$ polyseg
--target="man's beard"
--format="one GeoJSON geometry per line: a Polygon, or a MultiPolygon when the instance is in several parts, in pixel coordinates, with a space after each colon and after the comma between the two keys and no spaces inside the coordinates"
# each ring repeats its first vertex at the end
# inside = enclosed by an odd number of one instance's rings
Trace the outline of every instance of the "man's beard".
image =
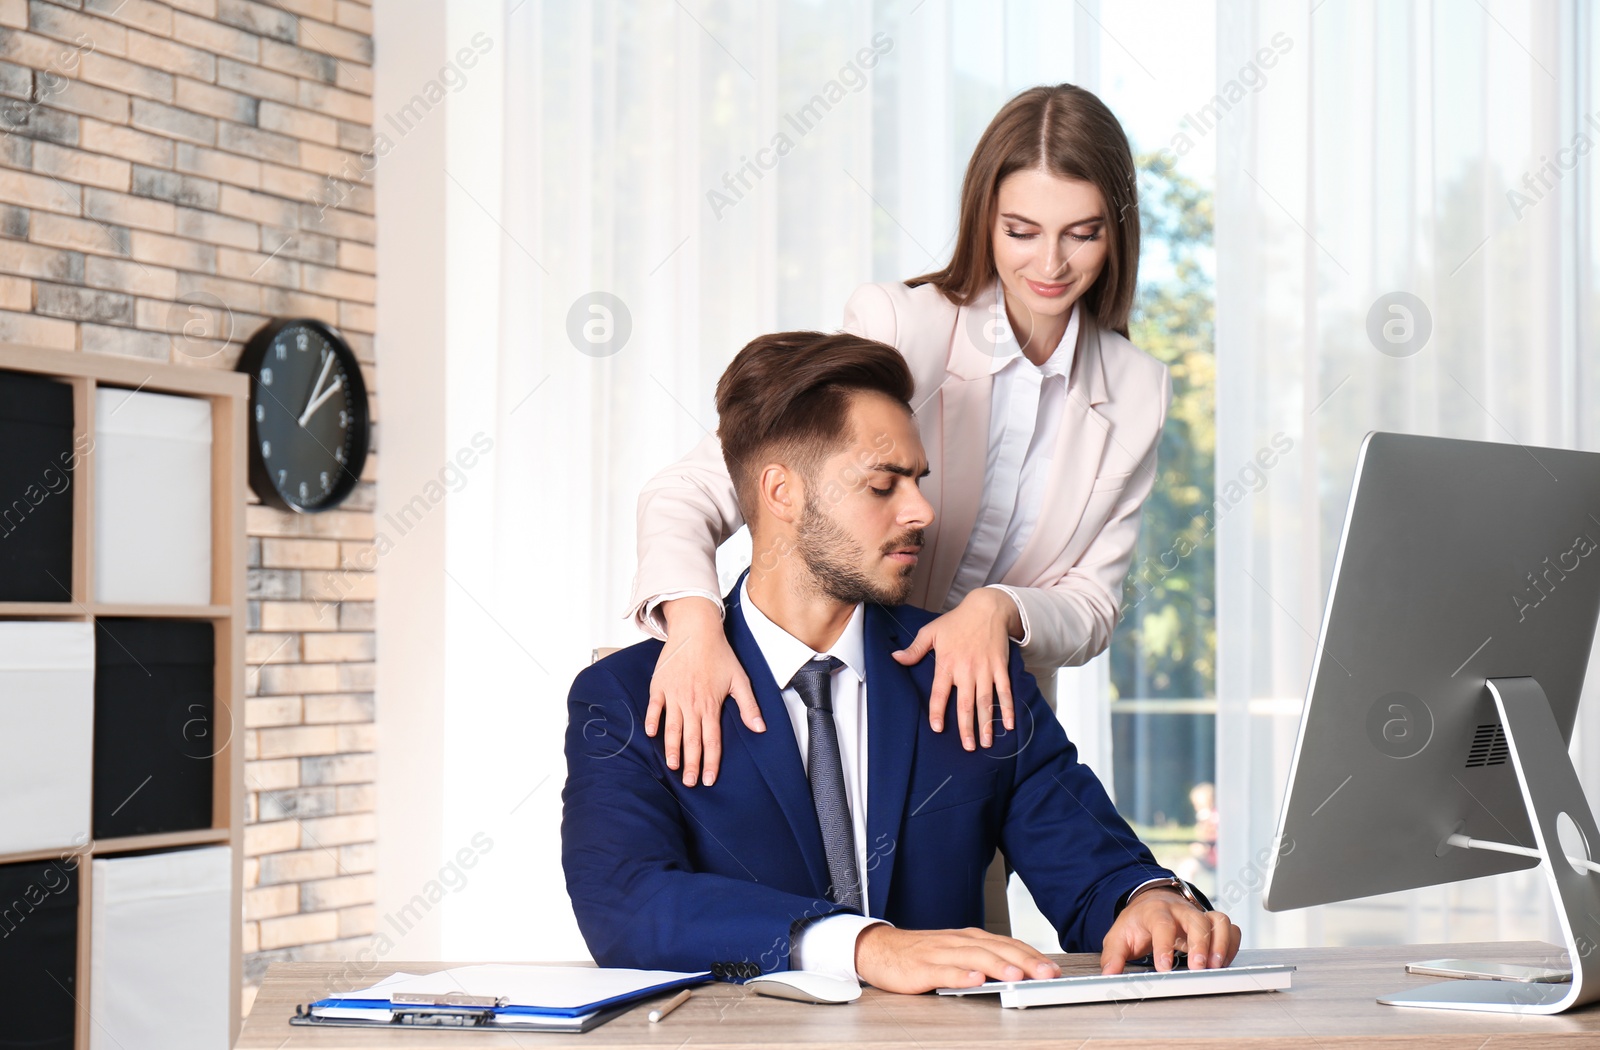
{"type": "MultiPolygon", "coordinates": [[[[914,566],[904,566],[889,584],[879,584],[860,567],[865,560],[863,548],[855,541],[808,496],[796,530],[795,549],[800,556],[815,587],[827,597],[844,604],[871,602],[884,605],[899,605],[906,601],[911,591],[914,566]]],[[[881,548],[883,554],[907,546],[923,545],[923,529],[911,531],[881,548]]]]}

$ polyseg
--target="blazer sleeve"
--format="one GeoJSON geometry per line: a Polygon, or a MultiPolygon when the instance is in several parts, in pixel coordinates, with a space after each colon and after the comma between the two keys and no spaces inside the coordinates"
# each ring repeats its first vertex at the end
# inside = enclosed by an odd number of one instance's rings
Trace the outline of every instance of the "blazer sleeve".
{"type": "Polygon", "coordinates": [[[581,932],[597,964],[605,966],[714,972],[743,977],[788,968],[792,931],[798,924],[842,910],[835,903],[784,892],[759,883],[694,871],[685,814],[668,784],[670,773],[655,741],[638,730],[643,705],[632,702],[623,683],[601,664],[580,673],[569,694],[569,722],[565,742],[568,776],[563,793],[562,858],[567,887],[581,932]]]}
{"type": "Polygon", "coordinates": [[[1058,932],[1064,952],[1099,952],[1117,913],[1117,903],[1126,892],[1151,879],[1172,877],[1172,873],[1160,865],[1118,812],[1096,774],[1077,760],[1076,750],[1038,690],[1034,677],[1023,669],[1019,648],[1013,645],[1010,671],[1016,703],[1016,729],[1006,734],[1016,752],[1012,790],[1000,834],[1001,849],[1026,884],[1040,908],[1058,932]]]}
{"type": "Polygon", "coordinates": [[[1160,398],[1159,422],[1142,447],[1140,459],[1105,523],[1077,561],[1051,584],[1033,587],[998,585],[1017,601],[1024,628],[1023,654],[1028,667],[1039,670],[1083,664],[1108,648],[1122,603],[1123,588],[1132,561],[1140,527],[1143,506],[1154,485],[1159,444],[1171,398],[1171,377],[1164,367],[1160,370],[1160,388],[1150,393],[1160,398]]]}
{"type": "Polygon", "coordinates": [[[882,286],[872,283],[860,285],[852,294],[845,307],[842,331],[895,346],[905,353],[904,348],[897,347],[898,327],[896,313],[888,294],[882,286]]]}
{"type": "Polygon", "coordinates": [[[684,592],[704,593],[721,607],[715,550],[744,523],[716,433],[706,435],[690,452],[652,477],[642,489],[637,504],[637,566],[628,616],[646,633],[664,640],[665,632],[659,616],[651,615],[654,604],[666,595],[684,592]]]}

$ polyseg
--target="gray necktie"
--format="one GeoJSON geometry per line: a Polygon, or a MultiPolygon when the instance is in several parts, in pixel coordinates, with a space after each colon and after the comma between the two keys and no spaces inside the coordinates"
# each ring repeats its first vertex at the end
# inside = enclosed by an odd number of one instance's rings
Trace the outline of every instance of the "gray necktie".
{"type": "Polygon", "coordinates": [[[846,794],[837,728],[833,718],[831,687],[831,673],[844,664],[836,657],[812,659],[796,673],[790,683],[806,705],[808,730],[807,761],[808,776],[824,845],[831,883],[829,896],[835,902],[855,912],[862,910],[860,877],[857,870],[852,819],[846,794]]]}

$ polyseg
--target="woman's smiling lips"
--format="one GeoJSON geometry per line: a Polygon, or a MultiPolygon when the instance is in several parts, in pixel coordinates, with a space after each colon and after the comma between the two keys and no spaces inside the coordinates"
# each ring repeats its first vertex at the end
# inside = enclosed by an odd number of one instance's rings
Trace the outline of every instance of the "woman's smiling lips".
{"type": "Polygon", "coordinates": [[[1064,294],[1070,286],[1071,282],[1048,284],[1036,282],[1030,279],[1025,279],[1026,283],[1034,293],[1045,298],[1057,298],[1064,294]]]}

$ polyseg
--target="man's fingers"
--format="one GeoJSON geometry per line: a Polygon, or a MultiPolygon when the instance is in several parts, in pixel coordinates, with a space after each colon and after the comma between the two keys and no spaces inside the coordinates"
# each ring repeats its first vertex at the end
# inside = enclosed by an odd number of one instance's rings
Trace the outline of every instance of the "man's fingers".
{"type": "Polygon", "coordinates": [[[738,705],[744,725],[754,732],[764,732],[766,728],[759,704],[753,693],[751,686],[747,677],[740,673],[732,683],[730,694],[738,705]]]}
{"type": "Polygon", "coordinates": [[[1017,981],[1027,979],[1027,970],[1016,962],[985,945],[974,942],[969,942],[956,950],[951,962],[969,969],[981,972],[990,980],[1001,981],[1017,981]]]}
{"type": "Polygon", "coordinates": [[[1103,945],[1100,961],[1103,974],[1121,974],[1130,955],[1130,946],[1125,937],[1120,935],[1107,938],[1103,945]]]}
{"type": "Polygon", "coordinates": [[[1151,924],[1150,932],[1152,944],[1152,960],[1158,972],[1172,969],[1174,958],[1173,953],[1175,949],[1177,926],[1169,916],[1163,916],[1151,924]]]}
{"type": "Polygon", "coordinates": [[[1181,908],[1182,922],[1185,939],[1185,948],[1188,958],[1188,965],[1191,970],[1209,968],[1212,945],[1213,924],[1209,914],[1192,907],[1176,906],[1181,908]]]}
{"type": "Polygon", "coordinates": [[[676,770],[680,768],[680,763],[683,721],[681,711],[675,707],[667,707],[665,731],[663,741],[666,761],[670,769],[676,770]]]}
{"type": "Polygon", "coordinates": [[[992,934],[982,931],[984,935],[982,939],[983,945],[1022,969],[1028,977],[1059,976],[1059,966],[1031,946],[1015,939],[992,934]]]}
{"type": "Polygon", "coordinates": [[[949,987],[958,988],[974,987],[985,982],[986,978],[984,974],[975,970],[953,965],[937,965],[930,967],[925,980],[933,988],[949,987]]]}
{"type": "Polygon", "coordinates": [[[1224,942],[1226,946],[1223,955],[1222,965],[1229,965],[1236,957],[1240,946],[1242,934],[1241,928],[1224,917],[1224,921],[1228,923],[1229,930],[1224,942]]]}
{"type": "Polygon", "coordinates": [[[708,714],[702,721],[701,739],[703,774],[703,783],[708,786],[714,784],[719,769],[722,752],[720,722],[717,714],[708,714]]]}
{"type": "Polygon", "coordinates": [[[1231,959],[1231,942],[1233,926],[1225,913],[1214,911],[1206,914],[1212,925],[1210,950],[1208,966],[1218,968],[1227,964],[1231,959]]]}

